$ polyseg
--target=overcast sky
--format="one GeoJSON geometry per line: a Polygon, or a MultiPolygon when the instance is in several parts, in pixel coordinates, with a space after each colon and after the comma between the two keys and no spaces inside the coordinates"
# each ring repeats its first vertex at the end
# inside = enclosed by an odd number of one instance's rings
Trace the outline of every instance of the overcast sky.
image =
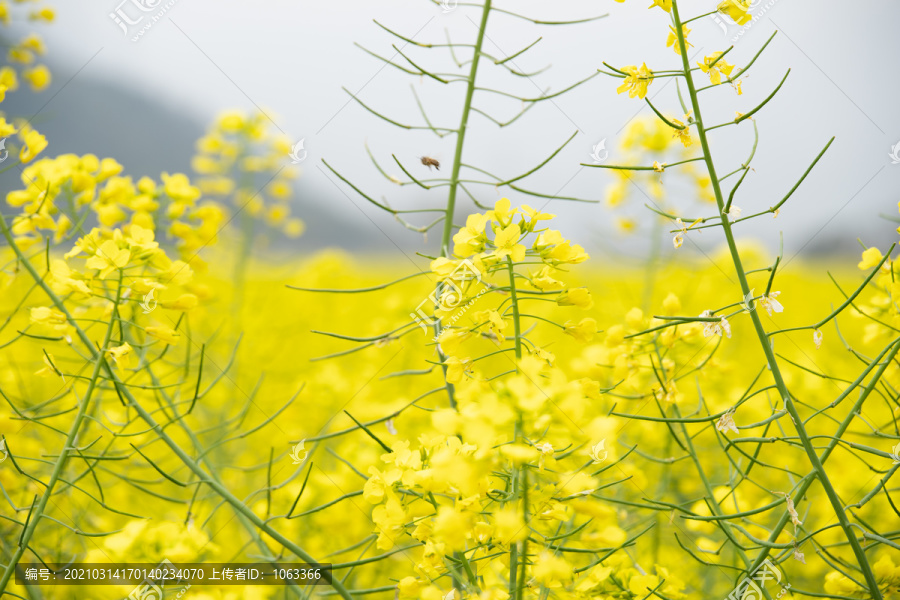
{"type": "MultiPolygon", "coordinates": [[[[136,42],[129,40],[150,17],[124,34],[110,16],[118,6],[127,15],[141,15],[128,0],[69,0],[57,4],[58,20],[44,33],[56,64],[56,84],[84,76],[106,79],[190,116],[205,125],[222,109],[261,107],[292,140],[306,139],[301,202],[326,203],[335,216],[384,236],[385,247],[409,255],[429,248],[420,236],[404,230],[320,167],[323,157],[375,198],[386,197],[395,207],[441,206],[447,188],[425,191],[412,185],[401,189],[381,178],[366,156],[365,141],[389,172],[402,175],[391,159],[393,153],[419,177],[430,176],[415,158],[430,154],[449,164],[453,158],[454,137],[439,139],[429,132],[400,130],[367,113],[340,88],[349,88],[366,104],[405,124],[423,125],[409,86],[415,86],[433,124],[457,127],[465,87],[407,75],[366,55],[354,42],[403,64],[392,43],[416,62],[446,72],[454,67],[445,50],[408,46],[376,25],[373,19],[417,41],[443,43],[448,33],[455,42],[474,42],[479,10],[462,5],[447,13],[426,0],[366,2],[360,0],[240,2],[236,0],[164,0],[151,15],[168,5],[165,15],[136,42]]],[[[877,217],[878,213],[897,215],[899,168],[888,155],[900,138],[896,65],[900,3],[890,0],[853,3],[816,0],[765,0],[758,3],[759,20],[740,37],[728,59],[742,66],[777,28],[780,32],[743,82],[743,97],[724,87],[704,94],[706,123],[717,123],[753,108],[773,90],[790,67],[792,73],[777,98],[757,115],[760,137],[754,172],[748,177],[736,201],[746,212],[768,207],[783,196],[833,135],[837,141],[774,223],[769,218],[739,226],[739,235],[775,241],[783,229],[786,252],[854,246],[857,236],[869,244],[893,242],[896,225],[877,217]]],[[[649,0],[605,1],[581,0],[545,2],[521,0],[495,4],[538,19],[559,20],[609,14],[605,19],[566,27],[541,26],[497,13],[490,18],[485,51],[495,57],[508,57],[543,35],[541,42],[512,62],[524,72],[551,69],[527,78],[504,75],[498,67],[486,62],[478,81],[528,98],[561,89],[595,72],[603,60],[617,66],[645,62],[656,70],[676,68],[679,58],[665,44],[669,23],[660,9],[646,10],[649,0]]],[[[603,200],[610,173],[585,167],[592,146],[604,138],[614,164],[619,134],[633,117],[651,114],[645,103],[614,92],[619,81],[600,75],[567,95],[537,105],[511,127],[501,130],[479,115],[472,115],[464,160],[507,178],[522,174],[543,160],[574,132],[576,137],[539,175],[519,183],[544,193],[603,200]]],[[[637,255],[645,250],[621,239],[612,222],[618,213],[649,220],[642,191],[636,190],[626,211],[613,213],[605,207],[552,201],[546,209],[561,215],[560,228],[591,251],[610,257],[618,248],[637,255]]],[[[749,155],[753,127],[749,123],[710,134],[720,173],[733,170],[749,155]]],[[[701,56],[727,48],[742,29],[732,25],[725,31],[711,18],[693,22],[691,54],[701,56]]],[[[505,121],[522,108],[519,100],[480,94],[475,104],[505,121]]],[[[674,83],[663,78],[649,88],[654,104],[670,114],[680,114],[674,83]]],[[[683,15],[693,16],[713,9],[714,0],[681,1],[683,15]]],[[[666,172],[663,182],[674,196],[680,195],[677,173],[666,172]]],[[[717,231],[692,237],[706,249],[719,241],[717,231]]],[[[493,186],[472,189],[488,204],[499,196],[493,186]]],[[[538,207],[545,202],[506,190],[501,193],[538,207]]],[[[65,85],[51,101],[65,103],[65,85]]],[[[677,206],[696,206],[688,199],[676,198],[677,206]]]]}

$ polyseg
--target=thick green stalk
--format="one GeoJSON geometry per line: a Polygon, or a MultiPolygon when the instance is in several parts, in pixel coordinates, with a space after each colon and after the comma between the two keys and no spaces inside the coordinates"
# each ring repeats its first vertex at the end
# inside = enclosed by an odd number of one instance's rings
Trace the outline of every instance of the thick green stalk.
{"type": "Polygon", "coordinates": [[[517,583],[518,561],[518,542],[512,542],[510,550],[510,555],[508,591],[509,599],[514,600],[518,589],[517,583]]]}
{"type": "MultiPolygon", "coordinates": [[[[840,440],[857,414],[859,414],[864,403],[887,368],[894,360],[900,349],[900,338],[892,342],[884,351],[887,355],[878,371],[872,377],[869,383],[861,393],[855,404],[840,425],[825,449],[820,458],[823,463],[827,461],[830,455],[839,444],[840,440]]],[[[769,542],[775,542],[783,529],[789,521],[789,516],[786,511],[773,529],[768,539],[769,542]]],[[[815,481],[814,477],[806,477],[797,490],[795,498],[802,498],[815,481]]],[[[769,548],[763,547],[759,555],[750,567],[748,572],[754,572],[758,569],[769,553],[769,548]]]]}
{"type": "MultiPolygon", "coordinates": [[[[114,311],[107,328],[103,342],[99,349],[95,349],[95,365],[84,396],[79,405],[76,415],[71,424],[63,447],[60,451],[44,493],[33,512],[19,544],[9,562],[0,581],[0,595],[2,595],[21,558],[24,554],[44,512],[55,487],[66,465],[70,453],[76,443],[76,439],[80,431],[99,378],[101,366],[104,362],[103,353],[109,344],[117,317],[117,312],[122,290],[122,273],[120,269],[114,311]]],[[[10,245],[14,243],[4,219],[2,225],[3,233],[10,245]]],[[[88,348],[93,349],[88,340],[88,348]]]]}
{"type": "MultiPolygon", "coordinates": [[[[307,563],[318,563],[306,551],[270,526],[247,507],[222,484],[209,478],[208,474],[166,433],[164,429],[138,402],[129,389],[106,362],[101,360],[106,367],[107,374],[117,389],[145,422],[191,471],[195,474],[225,501],[232,505],[234,510],[285,548],[307,563]]],[[[57,309],[64,314],[83,344],[93,351],[94,347],[90,339],[71,314],[62,300],[48,285],[24,255],[11,236],[4,217],[0,213],[0,227],[9,244],[33,279],[41,288],[57,309]]],[[[344,600],[353,600],[352,594],[339,582],[333,579],[331,586],[344,600]]]]}
{"type": "MultiPolygon", "coordinates": [[[[521,542],[521,553],[518,548],[518,542],[514,543],[510,550],[510,570],[509,580],[510,600],[521,600],[524,590],[527,562],[527,538],[521,542]],[[517,566],[521,566],[521,572],[517,575],[517,566]]],[[[522,358],[520,314],[516,289],[514,265],[511,256],[507,256],[507,266],[509,281],[509,290],[513,319],[515,342],[515,353],[517,361],[522,358]]],[[[515,480],[515,498],[522,497],[523,509],[523,521],[528,524],[527,487],[527,472],[524,466],[518,468],[515,480]]],[[[514,441],[518,441],[523,427],[522,413],[519,413],[514,434],[514,441]]]]}
{"type": "MultiPolygon", "coordinates": [[[[873,598],[880,600],[882,597],[874,574],[851,526],[838,496],[806,431],[801,418],[794,404],[781,372],[772,347],[757,311],[751,311],[750,317],[778,390],[792,419],[801,442],[816,475],[827,495],[842,529],[855,555],[873,598]]],[[[677,4],[677,0],[672,1],[672,14],[682,60],[684,76],[690,97],[704,158],[711,180],[720,214],[725,210],[725,202],[712,157],[704,125],[696,88],[693,81],[687,51],[677,4]]],[[[735,270],[742,290],[742,294],[745,298],[750,290],[728,217],[724,213],[721,223],[735,270]]]]}
{"type": "Polygon", "coordinates": [[[507,265],[509,276],[510,285],[509,289],[510,295],[511,305],[513,312],[513,319],[515,342],[515,352],[517,360],[522,358],[521,337],[521,329],[519,307],[517,300],[514,269],[511,257],[507,255],[507,265]]]}
{"type": "Polygon", "coordinates": [[[450,242],[452,238],[453,220],[461,169],[464,143],[476,85],[476,80],[488,18],[491,8],[492,0],[485,0],[467,83],[466,93],[461,120],[457,133],[455,152],[450,181],[449,192],[442,238],[442,256],[448,257],[451,255],[450,242]]]}
{"type": "MultiPolygon", "coordinates": [[[[185,418],[176,416],[176,420],[182,430],[189,438],[198,456],[202,457],[199,462],[205,463],[208,473],[213,480],[223,483],[214,464],[210,459],[207,451],[200,442],[195,433],[185,422],[185,418]]],[[[238,513],[238,519],[260,551],[262,557],[266,560],[275,561],[276,559],[257,531],[242,515],[238,513]]],[[[158,387],[160,395],[165,399],[173,414],[177,415],[176,404],[162,386],[162,384],[148,364],[147,371],[154,385],[158,387]]],[[[308,597],[296,583],[291,583],[289,586],[300,599],[308,597]]]]}
{"type": "MultiPolygon", "coordinates": [[[[725,514],[719,502],[716,498],[713,488],[700,461],[691,437],[687,429],[686,423],[680,423],[684,441],[696,469],[698,475],[705,490],[714,516],[721,516],[725,514]]],[[[752,562],[741,547],[737,546],[732,533],[724,524],[721,528],[728,539],[735,543],[736,551],[746,568],[752,562]]],[[[681,418],[681,414],[676,405],[675,413],[678,418],[681,418]]],[[[770,597],[768,591],[763,590],[767,597],[770,597]]]]}
{"type": "MultiPolygon", "coordinates": [[[[165,444],[181,459],[183,463],[224,500],[230,504],[237,513],[271,537],[286,549],[293,553],[307,563],[318,563],[315,559],[299,546],[277,531],[272,528],[245,505],[222,484],[215,480],[210,478],[200,465],[184,452],[173,439],[166,434],[162,426],[155,421],[150,413],[145,410],[136,400],[131,393],[111,370],[107,370],[117,387],[122,386],[121,391],[130,404],[147,424],[152,429],[157,433],[165,444]]],[[[352,600],[352,596],[337,580],[333,580],[331,585],[340,596],[346,600],[352,600]]]]}
{"type": "MultiPolygon", "coordinates": [[[[515,600],[523,600],[526,584],[526,571],[528,564],[528,536],[521,542],[522,547],[519,559],[520,565],[520,571],[518,579],[515,600]]],[[[520,473],[521,489],[523,508],[523,520],[526,524],[529,522],[528,505],[528,470],[523,466],[520,473]]]]}
{"type": "MultiPolygon", "coordinates": [[[[450,258],[454,214],[462,164],[463,149],[476,86],[476,80],[487,23],[491,8],[491,0],[485,0],[482,12],[482,16],[469,73],[461,120],[457,133],[456,145],[450,180],[449,191],[445,214],[441,245],[441,256],[450,258]]],[[[442,364],[442,370],[450,402],[450,407],[456,409],[456,404],[453,384],[446,382],[447,366],[442,364]]],[[[434,329],[436,335],[440,334],[440,322],[435,322],[434,329]]],[[[446,356],[439,352],[440,362],[444,363],[446,356]]],[[[440,284],[438,284],[438,298],[440,293],[440,284]]]]}

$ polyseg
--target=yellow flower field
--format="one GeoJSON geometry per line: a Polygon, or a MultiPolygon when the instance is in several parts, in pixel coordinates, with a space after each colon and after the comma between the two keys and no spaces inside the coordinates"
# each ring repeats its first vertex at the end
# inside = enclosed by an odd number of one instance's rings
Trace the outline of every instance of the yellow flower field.
{"type": "MultiPolygon", "coordinates": [[[[394,531],[386,507],[385,476],[414,464],[422,474],[419,449],[435,436],[494,439],[514,421],[515,408],[525,403],[553,453],[534,474],[543,485],[529,505],[538,517],[527,526],[535,542],[578,529],[563,545],[573,552],[536,554],[535,575],[550,584],[589,588],[596,585],[629,589],[666,579],[670,598],[689,597],[694,589],[729,590],[728,572],[703,566],[700,561],[739,564],[715,522],[687,519],[691,514],[709,515],[706,484],[725,515],[781,504],[760,518],[734,521],[750,536],[765,539],[785,509],[783,499],[803,477],[803,454],[787,425],[777,421],[743,430],[781,410],[777,396],[766,390],[733,413],[741,434],[718,432],[707,415],[725,412],[738,402],[759,372],[746,373],[742,366],[762,354],[748,339],[749,318],[735,318],[731,339],[704,338],[696,325],[658,348],[673,384],[665,393],[654,379],[654,358],[621,338],[651,323],[630,303],[643,286],[640,274],[605,272],[586,264],[576,282],[594,290],[616,288],[618,293],[599,295],[593,308],[551,307],[538,314],[557,321],[593,318],[604,332],[583,344],[555,327],[530,336],[538,347],[553,355],[554,368],[528,365],[548,381],[520,399],[486,394],[476,380],[509,370],[514,363],[502,354],[479,363],[472,379],[458,386],[459,411],[450,410],[433,343],[418,327],[400,339],[388,337],[356,353],[320,363],[309,359],[355,347],[350,341],[317,338],[312,329],[376,338],[407,317],[407,299],[428,293],[427,282],[404,282],[389,290],[336,297],[290,290],[288,285],[368,287],[403,275],[329,251],[311,260],[271,269],[255,264],[240,318],[243,339],[235,327],[221,326],[231,300],[229,280],[206,276],[207,299],[190,313],[191,329],[172,349],[173,358],[138,374],[134,393],[160,421],[190,408],[196,386],[178,367],[189,353],[195,366],[202,349],[196,341],[216,338],[204,351],[210,382],[201,381],[202,391],[231,364],[228,374],[199,399],[190,417],[165,429],[175,442],[196,456],[224,441],[209,454],[214,471],[258,518],[298,514],[345,499],[300,519],[272,520],[277,529],[315,556],[337,563],[392,554],[352,577],[355,589],[401,586],[402,593],[424,593],[430,570],[444,596],[451,581],[428,561],[428,545],[479,545],[479,536],[520,535],[515,514],[477,520],[465,513],[439,513],[428,536],[418,527],[394,531]],[[690,454],[677,445],[666,423],[628,419],[627,414],[659,419],[663,413],[693,416],[698,422],[675,426],[680,440],[687,431],[694,447],[690,454]],[[597,560],[574,550],[616,548],[650,527],[625,553],[602,567],[573,573],[597,560]],[[321,441],[313,438],[355,427],[343,409],[370,427],[373,434],[404,457],[395,460],[361,430],[321,441]],[[605,440],[597,475],[573,478],[572,472],[591,462],[591,446],[605,440]],[[289,460],[292,446],[306,438],[307,461],[300,469],[289,460]],[[577,494],[593,487],[600,490],[565,502],[554,502],[555,485],[577,494]],[[760,473],[744,480],[734,470],[749,464],[752,455],[760,473]],[[724,448],[734,438],[756,439],[731,448],[733,465],[724,448]],[[314,465],[304,493],[294,506],[309,464],[314,465]],[[389,374],[432,369],[408,380],[389,374]],[[175,386],[158,394],[137,386],[175,386]],[[601,395],[599,390],[621,382],[615,390],[601,395]]],[[[97,466],[97,480],[73,463],[85,491],[67,490],[50,504],[49,516],[88,532],[117,532],[103,538],[82,538],[52,520],[34,542],[48,561],[79,556],[84,562],[230,560],[236,541],[253,538],[215,494],[180,488],[135,454],[127,469],[97,466]],[[153,519],[143,520],[96,509],[99,488],[106,506],[153,519]]],[[[786,335],[778,350],[790,364],[785,378],[810,415],[844,390],[857,371],[836,328],[829,326],[818,350],[809,331],[786,335]]],[[[88,413],[99,421],[83,442],[129,432],[124,447],[134,444],[172,478],[183,482],[193,478],[185,465],[159,443],[109,389],[88,413]]],[[[44,339],[24,339],[4,357],[2,386],[10,398],[57,398],[69,386],[43,362],[44,339]]],[[[538,449],[519,447],[449,460],[412,487],[472,486],[477,498],[480,474],[488,492],[499,484],[485,472],[524,460],[539,464],[538,449]]],[[[24,421],[6,405],[3,428],[15,463],[30,473],[58,452],[53,445],[72,417],[67,413],[35,424],[24,421]]],[[[832,282],[808,274],[822,271],[823,265],[803,264],[781,279],[785,312],[766,320],[773,329],[800,326],[809,319],[794,307],[843,299],[832,282]]],[[[680,269],[660,280],[654,310],[699,314],[723,288],[718,268],[700,266],[699,284],[680,269]]],[[[891,457],[860,456],[842,445],[828,464],[841,495],[850,503],[861,500],[892,467],[891,457]]],[[[793,587],[845,595],[854,589],[809,549],[805,560],[784,567],[793,587]]],[[[817,536],[817,544],[842,546],[824,495],[815,486],[796,506],[806,531],[833,526],[817,536]]],[[[838,322],[842,339],[862,355],[875,356],[891,338],[862,316],[849,314],[838,322]]],[[[1,483],[19,507],[43,489],[4,464],[1,483]]],[[[872,553],[877,573],[897,589],[896,554],[887,549],[872,553]]],[[[22,278],[4,281],[4,313],[11,315],[31,284],[22,278]]],[[[85,362],[64,343],[52,356],[71,382],[85,362]]],[[[853,513],[875,525],[893,509],[882,494],[853,513]]],[[[897,410],[880,397],[863,412],[868,423],[891,422],[897,410]]],[[[482,561],[477,573],[495,586],[502,584],[509,560],[482,561]]],[[[29,313],[20,310],[4,330],[67,335],[67,331],[29,327],[29,313]]],[[[844,439],[889,452],[890,443],[874,441],[861,422],[844,439]]],[[[494,341],[471,339],[459,354],[490,354],[494,341]]],[[[793,536],[790,525],[775,539],[791,554],[793,536]]],[[[878,311],[879,294],[863,296],[859,308],[878,311]]],[[[846,282],[861,278],[847,266],[835,277],[846,282]]],[[[420,518],[434,512],[412,503],[406,510],[420,518]]],[[[91,597],[114,598],[117,592],[91,587],[91,597]]],[[[166,346],[159,340],[146,348],[155,358],[166,346]]],[[[250,586],[238,595],[270,597],[250,586]]],[[[497,542],[469,558],[497,553],[497,542]]],[[[6,523],[4,539],[14,539],[17,527],[6,523]]],[[[884,375],[886,386],[898,375],[893,367],[884,375]]],[[[827,422],[819,435],[831,435],[827,422]]]]}

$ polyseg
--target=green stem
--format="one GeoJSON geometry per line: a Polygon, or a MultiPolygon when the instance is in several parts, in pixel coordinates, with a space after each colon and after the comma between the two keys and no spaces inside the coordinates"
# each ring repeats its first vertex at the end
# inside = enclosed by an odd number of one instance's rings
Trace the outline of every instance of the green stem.
{"type": "Polygon", "coordinates": [[[517,554],[518,542],[512,542],[510,550],[510,557],[509,576],[508,593],[510,600],[515,599],[518,587],[517,584],[517,575],[518,559],[517,554]]]}
{"type": "MultiPolygon", "coordinates": [[[[188,437],[201,460],[205,464],[211,478],[220,483],[221,479],[205,448],[200,442],[195,433],[185,422],[185,417],[178,417],[177,407],[173,400],[161,386],[161,382],[148,364],[147,371],[155,385],[160,387],[160,394],[167,403],[180,427],[188,437]]],[[[274,562],[278,558],[274,556],[257,531],[240,513],[238,519],[247,531],[253,541],[257,546],[264,558],[274,562]]],[[[306,597],[299,585],[291,582],[290,587],[299,598],[306,597]]]]}
{"type": "MultiPolygon", "coordinates": [[[[524,594],[526,579],[526,572],[528,561],[528,536],[521,542],[522,546],[521,553],[519,558],[520,566],[520,573],[518,579],[515,600],[522,600],[524,594]]],[[[529,522],[528,505],[528,470],[521,466],[521,477],[520,477],[523,508],[523,522],[527,524],[529,522]]]]}
{"type": "MultiPolygon", "coordinates": [[[[725,514],[719,502],[716,498],[713,488],[699,459],[699,457],[693,445],[692,438],[687,429],[686,424],[682,422],[681,428],[685,444],[695,466],[696,471],[707,494],[707,497],[714,516],[720,517],[725,514]]],[[[746,568],[751,562],[750,559],[737,543],[732,534],[724,523],[721,528],[726,537],[735,545],[737,552],[746,568]]],[[[676,405],[675,410],[676,416],[680,418],[681,414],[676,405]]]]}
{"type": "MultiPolygon", "coordinates": [[[[42,516],[57,483],[66,465],[71,450],[75,447],[76,439],[84,421],[90,402],[97,385],[103,360],[103,353],[110,341],[115,323],[118,317],[117,309],[121,298],[123,273],[120,269],[114,310],[107,327],[103,343],[94,353],[95,365],[83,399],[79,404],[78,411],[70,427],[63,447],[60,451],[44,493],[33,512],[19,543],[0,580],[0,595],[2,595],[18,563],[24,554],[42,516]]],[[[4,219],[0,214],[0,224],[3,234],[12,247],[14,243],[4,219]]],[[[34,267],[27,260],[23,262],[35,276],[34,267]]],[[[88,339],[87,346],[93,349],[88,339]]]]}
{"type": "MultiPolygon", "coordinates": [[[[170,437],[165,432],[162,426],[155,421],[150,413],[139,404],[127,388],[123,387],[121,391],[131,405],[151,429],[155,431],[166,445],[173,451],[192,472],[224,500],[229,503],[236,512],[285,548],[307,563],[318,564],[316,560],[298,545],[271,527],[251,510],[227,489],[224,485],[213,479],[170,437]]],[[[352,596],[337,580],[333,580],[331,585],[339,595],[346,600],[353,600],[352,596]]],[[[108,370],[110,376],[114,381],[115,385],[120,386],[121,382],[112,371],[108,370]]]]}
{"type": "MultiPolygon", "coordinates": [[[[509,580],[510,600],[521,600],[524,593],[527,563],[527,540],[521,543],[521,553],[518,548],[518,542],[514,543],[510,550],[510,571],[509,580]],[[517,577],[517,568],[521,562],[521,569],[517,577]]],[[[517,363],[516,368],[518,372],[518,362],[522,357],[521,332],[521,322],[516,287],[514,265],[511,257],[507,256],[507,267],[509,279],[509,289],[511,306],[513,313],[515,348],[517,363]]],[[[520,467],[514,481],[515,486],[514,493],[517,500],[521,496],[523,507],[523,522],[528,524],[527,487],[527,472],[524,467],[520,467]]],[[[514,441],[518,441],[523,427],[523,418],[520,411],[517,420],[514,435],[514,441]]]]}
{"type": "MultiPolygon", "coordinates": [[[[471,112],[478,68],[482,54],[482,48],[488,19],[491,9],[492,0],[486,0],[483,7],[481,21],[475,45],[467,83],[466,93],[460,125],[457,131],[457,137],[454,158],[451,175],[441,243],[441,257],[451,257],[451,245],[453,229],[453,218],[455,211],[457,192],[460,182],[460,172],[462,165],[463,150],[469,117],[471,112]]],[[[444,363],[446,356],[439,352],[440,361],[451,408],[456,408],[456,403],[453,384],[446,382],[447,367],[444,363]]],[[[439,335],[441,330],[439,321],[434,324],[435,336],[439,335]]],[[[440,297],[440,284],[438,284],[438,297],[440,297]]]]}
{"type": "MultiPolygon", "coordinates": [[[[892,364],[900,349],[900,339],[896,339],[888,345],[883,354],[875,359],[875,364],[886,354],[884,361],[865,387],[861,392],[855,404],[841,423],[829,444],[822,453],[820,460],[824,463],[838,445],[840,440],[854,419],[860,412],[864,403],[875,387],[876,383],[881,379],[888,366],[892,364]]],[[[768,542],[775,542],[783,529],[789,521],[789,516],[786,511],[772,530],[768,542]]],[[[795,498],[802,498],[815,481],[815,477],[807,476],[798,488],[795,498]]],[[[756,571],[768,555],[769,549],[765,546],[749,569],[751,573],[756,571]]],[[[809,475],[816,475],[814,471],[809,475]]]]}
{"type": "MultiPolygon", "coordinates": [[[[781,372],[773,350],[761,321],[758,311],[752,311],[750,316],[760,344],[764,352],[775,383],[794,424],[801,442],[816,475],[827,495],[843,531],[855,555],[873,598],[881,600],[882,596],[875,577],[863,550],[851,528],[842,504],[803,425],[803,422],[794,404],[781,372]]],[[[697,128],[705,161],[712,183],[719,211],[724,211],[725,202],[717,175],[704,126],[697,93],[690,71],[687,51],[677,4],[677,0],[672,1],[672,15],[675,22],[674,28],[678,39],[686,82],[697,124],[697,128]]],[[[722,219],[722,225],[734,267],[744,296],[750,291],[728,217],[722,219]]]]}
{"type": "MultiPolygon", "coordinates": [[[[187,454],[165,431],[149,412],[140,405],[129,389],[112,369],[106,361],[100,360],[106,367],[107,375],[116,388],[147,424],[187,467],[238,513],[285,548],[307,563],[319,563],[300,547],[261,519],[222,484],[210,478],[200,465],[187,454]]],[[[0,228],[7,241],[33,279],[37,283],[59,311],[63,313],[83,344],[93,351],[93,343],[71,314],[62,300],[38,273],[33,265],[28,261],[10,234],[4,217],[0,213],[0,228]]],[[[352,594],[339,582],[333,579],[331,586],[344,600],[353,600],[352,594]]],[[[11,572],[8,568],[3,580],[8,579],[11,572]]]]}
{"type": "Polygon", "coordinates": [[[515,274],[511,257],[507,255],[507,265],[510,284],[509,288],[511,305],[513,312],[513,318],[515,342],[515,351],[517,360],[522,358],[521,341],[521,329],[519,307],[517,297],[515,279],[515,274]]]}

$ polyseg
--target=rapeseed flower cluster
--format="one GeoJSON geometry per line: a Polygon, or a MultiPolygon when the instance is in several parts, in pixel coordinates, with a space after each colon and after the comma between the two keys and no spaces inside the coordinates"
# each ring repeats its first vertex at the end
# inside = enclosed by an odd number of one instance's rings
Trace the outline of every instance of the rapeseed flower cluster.
{"type": "MultiPolygon", "coordinates": [[[[299,237],[306,228],[302,220],[291,216],[290,201],[293,195],[293,182],[300,173],[287,159],[292,149],[291,143],[282,132],[272,133],[273,125],[268,116],[262,113],[250,113],[239,111],[224,112],[197,143],[197,153],[192,162],[193,169],[197,174],[197,186],[206,196],[220,199],[232,205],[234,211],[282,231],[288,237],[299,237]]],[[[245,223],[245,230],[252,227],[245,223]]]]}

